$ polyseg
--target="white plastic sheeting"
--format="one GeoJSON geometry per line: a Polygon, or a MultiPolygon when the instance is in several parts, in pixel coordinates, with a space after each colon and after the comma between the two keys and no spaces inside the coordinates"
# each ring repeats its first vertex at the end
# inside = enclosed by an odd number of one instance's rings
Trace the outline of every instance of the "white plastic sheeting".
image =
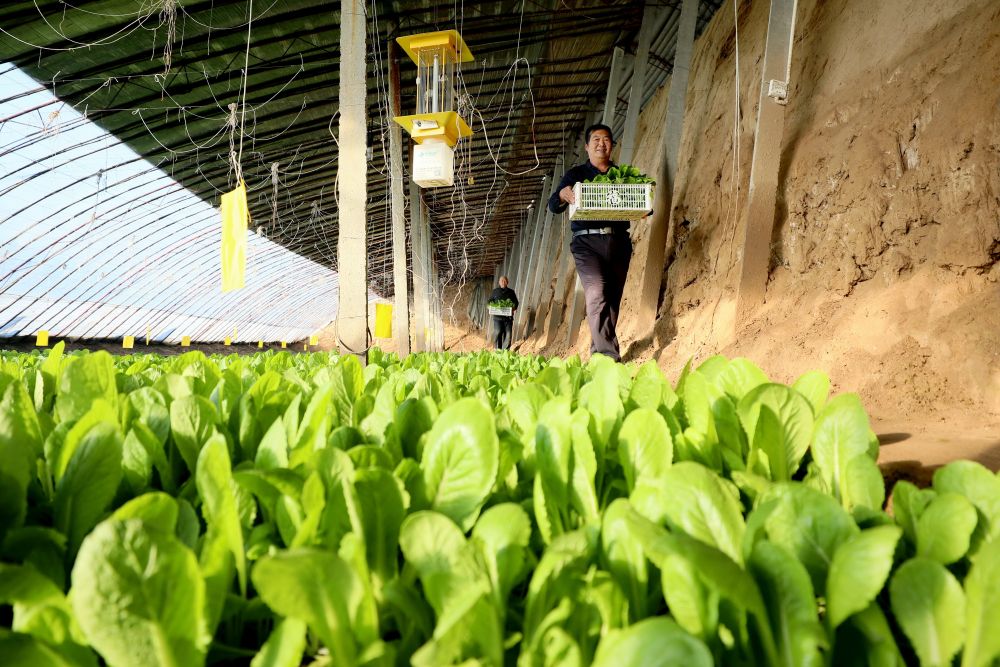
{"type": "Polygon", "coordinates": [[[45,329],[54,337],[115,338],[128,335],[173,343],[188,335],[195,341],[219,341],[237,331],[237,341],[301,340],[337,318],[338,274],[250,231],[245,289],[222,295],[220,263],[221,222],[218,210],[178,184],[170,176],[56,98],[15,67],[0,66],[0,337],[31,335],[45,329]]]}

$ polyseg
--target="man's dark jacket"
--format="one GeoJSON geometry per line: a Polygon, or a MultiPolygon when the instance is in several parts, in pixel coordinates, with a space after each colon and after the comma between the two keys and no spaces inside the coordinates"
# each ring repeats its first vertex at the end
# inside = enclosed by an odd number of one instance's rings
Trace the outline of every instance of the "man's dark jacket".
{"type": "MultiPolygon", "coordinates": [[[[564,212],[569,205],[560,200],[559,193],[564,187],[571,187],[577,183],[591,180],[598,175],[604,174],[588,160],[584,163],[570,168],[563,177],[548,201],[548,209],[556,214],[564,212]]],[[[571,221],[571,230],[575,231],[612,226],[622,232],[629,230],[629,223],[620,221],[583,220],[583,221],[571,221]]],[[[615,166],[613,162],[608,167],[615,166]]]]}
{"type": "Polygon", "coordinates": [[[519,305],[518,299],[513,289],[502,287],[497,287],[492,292],[489,298],[489,302],[506,299],[510,300],[514,305],[515,310],[519,305]]]}

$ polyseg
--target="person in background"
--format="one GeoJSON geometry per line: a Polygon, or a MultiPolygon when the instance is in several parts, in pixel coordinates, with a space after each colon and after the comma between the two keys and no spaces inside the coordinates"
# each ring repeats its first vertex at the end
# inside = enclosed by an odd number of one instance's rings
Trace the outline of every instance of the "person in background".
{"type": "MultiPolygon", "coordinates": [[[[585,294],[587,319],[592,338],[591,353],[602,353],[620,362],[620,352],[616,329],[622,297],[632,253],[632,246],[628,222],[616,221],[585,220],[571,222],[572,238],[570,247],[585,294]]],[[[573,187],[576,183],[591,180],[599,174],[604,174],[614,165],[610,158],[614,144],[611,127],[596,123],[585,130],[585,147],[589,161],[569,169],[548,201],[548,207],[554,213],[561,213],[575,201],[573,187]]]]}
{"type": "MultiPolygon", "coordinates": [[[[510,316],[493,316],[494,329],[496,333],[495,343],[496,349],[510,349],[512,340],[513,320],[513,314],[510,316]]],[[[501,300],[510,300],[513,304],[513,309],[512,314],[517,309],[519,302],[514,290],[508,287],[509,282],[507,276],[501,276],[498,281],[499,285],[492,292],[489,298],[489,302],[501,300]]]]}

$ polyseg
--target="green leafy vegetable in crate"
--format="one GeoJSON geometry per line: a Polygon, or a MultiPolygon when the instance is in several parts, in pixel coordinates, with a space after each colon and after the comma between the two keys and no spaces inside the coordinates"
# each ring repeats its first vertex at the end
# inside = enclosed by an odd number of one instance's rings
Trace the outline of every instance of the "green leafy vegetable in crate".
{"type": "Polygon", "coordinates": [[[513,308],[514,304],[512,300],[504,298],[506,299],[500,299],[488,302],[488,306],[494,308],[513,308]]]}
{"type": "Polygon", "coordinates": [[[592,179],[585,182],[596,183],[635,184],[655,184],[655,180],[645,175],[637,168],[631,165],[622,164],[620,165],[612,166],[607,173],[598,175],[592,179]]]}

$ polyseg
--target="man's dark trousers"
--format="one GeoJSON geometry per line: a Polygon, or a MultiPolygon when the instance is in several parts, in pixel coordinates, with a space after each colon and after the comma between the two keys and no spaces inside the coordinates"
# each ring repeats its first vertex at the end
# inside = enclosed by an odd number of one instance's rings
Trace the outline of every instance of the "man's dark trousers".
{"type": "Polygon", "coordinates": [[[495,343],[496,349],[510,349],[512,338],[513,317],[505,316],[494,316],[493,321],[494,329],[496,333],[495,343]]]}
{"type": "Polygon", "coordinates": [[[620,306],[632,252],[631,238],[626,231],[612,234],[591,234],[576,236],[572,239],[571,250],[585,294],[587,318],[592,338],[591,353],[600,353],[620,361],[619,345],[616,330],[620,306]]]}

